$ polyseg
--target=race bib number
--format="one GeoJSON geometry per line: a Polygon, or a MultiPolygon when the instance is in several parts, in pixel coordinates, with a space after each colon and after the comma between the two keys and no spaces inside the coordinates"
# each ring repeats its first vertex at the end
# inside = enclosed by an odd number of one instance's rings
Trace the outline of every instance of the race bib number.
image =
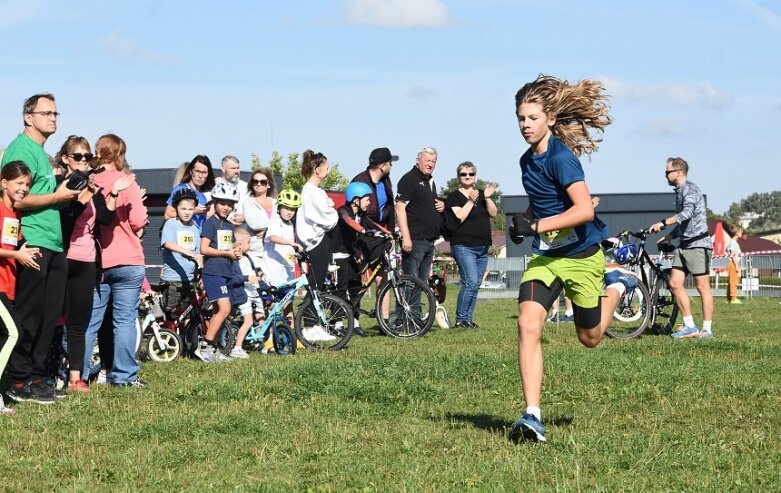
{"type": "Polygon", "coordinates": [[[177,243],[178,245],[191,251],[195,251],[196,247],[195,234],[190,231],[177,231],[177,243]]]}
{"type": "Polygon", "coordinates": [[[561,248],[578,242],[579,239],[577,234],[573,228],[564,228],[566,229],[552,231],[540,234],[540,242],[539,249],[542,251],[553,250],[561,248]]]}
{"type": "Polygon", "coordinates": [[[18,219],[10,217],[3,217],[2,234],[2,244],[15,247],[18,246],[19,228],[20,223],[18,219]]]}
{"type": "Polygon", "coordinates": [[[233,239],[233,234],[232,230],[217,230],[217,249],[221,251],[228,251],[232,249],[233,239]]]}

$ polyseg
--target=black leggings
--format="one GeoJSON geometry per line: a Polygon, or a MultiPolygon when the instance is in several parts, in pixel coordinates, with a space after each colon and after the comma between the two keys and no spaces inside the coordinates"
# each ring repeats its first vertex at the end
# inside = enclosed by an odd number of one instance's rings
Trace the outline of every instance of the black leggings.
{"type": "MultiPolygon", "coordinates": [[[[528,281],[520,285],[518,302],[531,301],[539,303],[548,311],[559,296],[563,288],[562,282],[557,278],[550,286],[546,286],[543,282],[536,280],[528,281]]],[[[596,307],[590,308],[584,308],[577,305],[573,302],[573,310],[575,322],[575,327],[583,329],[591,329],[599,327],[601,320],[601,296],[596,307]]]]}
{"type": "MultiPolygon", "coordinates": [[[[66,300],[66,320],[68,348],[68,362],[78,362],[78,364],[70,365],[71,369],[80,369],[86,353],[85,342],[85,335],[92,309],[93,301],[93,293],[97,279],[97,268],[95,262],[84,262],[68,259],[68,274],[66,300]]],[[[89,376],[82,376],[83,380],[89,376]]]]}
{"type": "Polygon", "coordinates": [[[311,269],[309,275],[309,281],[317,290],[323,290],[325,280],[332,257],[331,248],[331,238],[327,233],[319,245],[307,252],[309,256],[311,269]]]}

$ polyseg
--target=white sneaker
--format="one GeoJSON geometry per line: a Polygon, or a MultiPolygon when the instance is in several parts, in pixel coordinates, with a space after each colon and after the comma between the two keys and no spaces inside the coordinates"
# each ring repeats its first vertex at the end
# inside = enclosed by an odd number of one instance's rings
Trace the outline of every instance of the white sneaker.
{"type": "Polygon", "coordinates": [[[100,370],[96,379],[96,384],[107,384],[107,372],[100,370]]]}
{"type": "Polygon", "coordinates": [[[242,348],[238,346],[234,346],[231,351],[230,353],[230,357],[234,358],[243,359],[248,359],[249,357],[248,353],[242,348]]]}
{"type": "Polygon", "coordinates": [[[316,325],[309,328],[302,329],[303,334],[306,340],[310,342],[326,342],[335,340],[337,338],[326,332],[320,325],[316,325]]]}
{"type": "Polygon", "coordinates": [[[358,318],[354,318],[354,328],[360,328],[360,323],[358,318]]]}
{"type": "Polygon", "coordinates": [[[0,395],[0,415],[12,415],[16,414],[16,413],[15,409],[5,407],[2,395],[0,395]]]}

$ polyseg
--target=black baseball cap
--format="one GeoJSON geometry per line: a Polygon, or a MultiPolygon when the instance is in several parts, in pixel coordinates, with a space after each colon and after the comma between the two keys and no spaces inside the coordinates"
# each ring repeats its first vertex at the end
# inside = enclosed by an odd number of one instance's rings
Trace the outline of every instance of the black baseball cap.
{"type": "Polygon", "coordinates": [[[390,150],[386,147],[374,149],[370,154],[369,159],[369,165],[376,165],[381,164],[387,162],[393,162],[398,161],[399,157],[395,155],[392,155],[390,150]]]}

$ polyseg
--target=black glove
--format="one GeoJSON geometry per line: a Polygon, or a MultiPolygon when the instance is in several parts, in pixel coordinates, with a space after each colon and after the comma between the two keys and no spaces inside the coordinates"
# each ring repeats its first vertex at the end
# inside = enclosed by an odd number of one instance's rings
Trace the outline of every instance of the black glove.
{"type": "Polygon", "coordinates": [[[532,228],[531,223],[524,215],[519,213],[513,216],[512,221],[512,228],[514,228],[517,234],[523,236],[532,236],[536,234],[532,228]]]}

